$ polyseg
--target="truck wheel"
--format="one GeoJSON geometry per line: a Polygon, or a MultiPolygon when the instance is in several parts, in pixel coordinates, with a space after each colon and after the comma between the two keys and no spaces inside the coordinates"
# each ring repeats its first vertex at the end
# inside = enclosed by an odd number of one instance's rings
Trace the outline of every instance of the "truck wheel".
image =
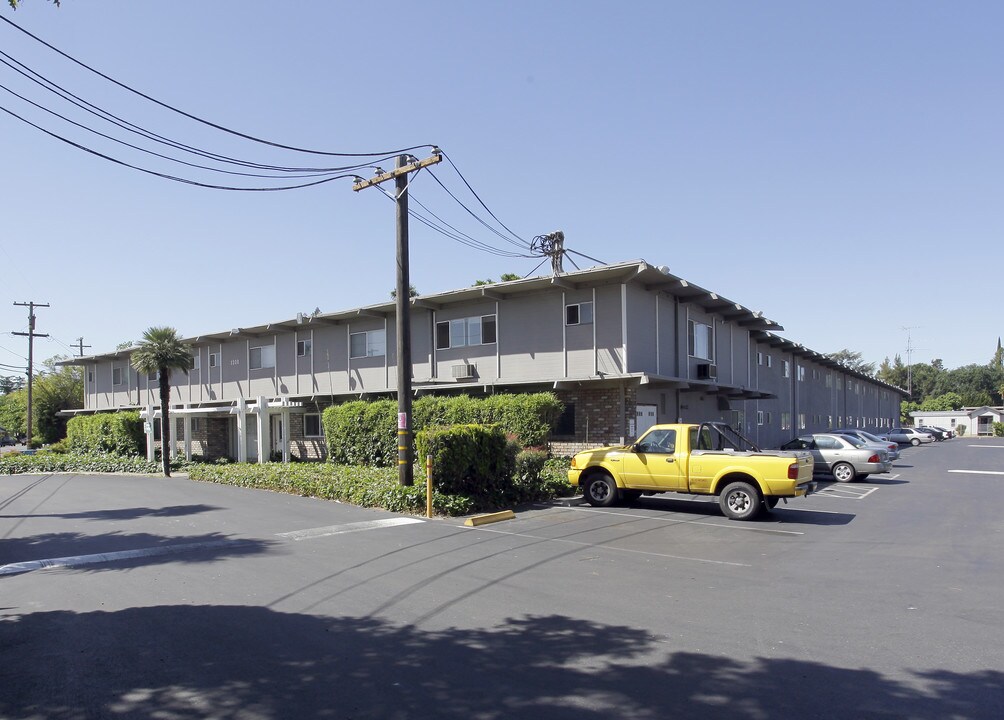
{"type": "Polygon", "coordinates": [[[832,475],[838,482],[845,483],[855,481],[857,474],[853,466],[847,463],[842,462],[834,465],[831,470],[832,475]]]}
{"type": "Polygon", "coordinates": [[[605,473],[592,476],[588,481],[584,490],[584,495],[587,502],[591,505],[597,507],[608,507],[614,504],[618,498],[618,489],[612,477],[605,473]]]}
{"type": "Polygon", "coordinates": [[[762,508],[762,501],[758,491],[752,484],[744,481],[737,481],[726,486],[719,496],[719,503],[723,513],[730,519],[739,520],[748,520],[757,516],[762,508]]]}

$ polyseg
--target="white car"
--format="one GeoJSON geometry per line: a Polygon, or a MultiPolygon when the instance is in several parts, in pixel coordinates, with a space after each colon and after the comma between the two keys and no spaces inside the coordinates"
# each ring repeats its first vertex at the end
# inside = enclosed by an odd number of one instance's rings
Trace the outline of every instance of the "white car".
{"type": "Polygon", "coordinates": [[[930,434],[908,427],[893,429],[883,435],[885,439],[896,442],[900,444],[909,444],[915,446],[925,443],[931,443],[935,441],[934,437],[930,434]]]}

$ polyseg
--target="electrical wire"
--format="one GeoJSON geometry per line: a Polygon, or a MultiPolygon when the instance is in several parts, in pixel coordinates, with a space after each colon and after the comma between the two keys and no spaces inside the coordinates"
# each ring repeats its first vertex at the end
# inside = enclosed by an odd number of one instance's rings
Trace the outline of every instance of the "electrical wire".
{"type": "Polygon", "coordinates": [[[502,223],[481,199],[479,195],[474,190],[451,158],[446,153],[441,151],[442,156],[447,160],[464,183],[481,205],[492,217],[503,228],[522,245],[528,245],[528,243],[502,223]]]}
{"type": "Polygon", "coordinates": [[[351,173],[329,177],[311,182],[292,185],[273,187],[241,187],[210,184],[159,172],[128,163],[95,150],[63,137],[36,124],[24,118],[0,104],[0,110],[50,136],[83,151],[122,166],[155,176],[181,183],[206,188],[234,191],[263,192],[290,190],[314,186],[345,178],[356,177],[356,173],[351,173]]]}
{"type": "MultiPolygon", "coordinates": [[[[500,238],[513,245],[522,249],[529,250],[529,244],[522,240],[516,241],[506,236],[488,224],[485,220],[481,218],[465,204],[451,191],[447,188],[431,170],[428,171],[430,175],[450,197],[454,199],[463,209],[488,230],[500,238]]],[[[506,227],[500,223],[501,227],[506,227]]],[[[496,216],[492,215],[493,219],[496,216]]]]}
{"type": "MultiPolygon", "coordinates": [[[[286,173],[303,172],[337,172],[366,167],[365,163],[355,165],[336,167],[292,167],[268,164],[234,158],[202,149],[171,139],[130,122],[90,102],[71,92],[1,50],[0,63],[56,96],[84,111],[129,132],[161,144],[195,155],[216,161],[252,168],[286,173]]],[[[392,154],[376,162],[392,159],[392,154]]]]}
{"type": "Polygon", "coordinates": [[[321,151],[287,145],[266,140],[222,126],[189,113],[154,98],[119,81],[78,60],[16,24],[0,14],[0,20],[61,56],[90,72],[119,87],[159,106],[207,126],[241,138],[276,148],[317,155],[339,157],[359,157],[394,156],[425,148],[436,147],[430,144],[426,144],[395,150],[361,153],[352,153],[321,151]]]}

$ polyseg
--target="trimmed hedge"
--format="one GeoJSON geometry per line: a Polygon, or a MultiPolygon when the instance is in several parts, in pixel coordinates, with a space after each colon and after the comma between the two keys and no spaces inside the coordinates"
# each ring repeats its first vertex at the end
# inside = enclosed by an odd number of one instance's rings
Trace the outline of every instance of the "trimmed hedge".
{"type": "Polygon", "coordinates": [[[92,415],[78,415],[68,420],[66,442],[74,453],[110,453],[123,456],[143,455],[144,441],[143,423],[137,411],[124,411],[111,413],[100,413],[92,415]]]}
{"type": "Polygon", "coordinates": [[[483,504],[494,505],[504,503],[511,493],[517,448],[506,440],[505,434],[497,427],[480,425],[453,425],[426,429],[419,432],[416,437],[419,457],[431,457],[434,486],[447,494],[463,494],[478,498],[483,504]]]}
{"type": "MultiPolygon", "coordinates": [[[[91,453],[87,454],[50,452],[43,450],[34,454],[10,453],[4,454],[0,460],[0,474],[31,474],[61,472],[74,472],[107,473],[121,472],[151,474],[160,474],[163,470],[160,462],[149,462],[143,457],[126,457],[108,453],[91,453]]],[[[188,462],[180,461],[171,463],[172,469],[182,469],[188,466],[188,462]]]]}
{"type": "MultiPolygon", "coordinates": [[[[470,424],[493,425],[524,447],[543,446],[553,425],[564,407],[553,393],[528,394],[502,394],[479,398],[467,396],[424,396],[413,403],[412,431],[416,435],[424,428],[446,425],[470,424]]],[[[330,462],[375,465],[382,467],[391,467],[397,464],[397,403],[393,400],[381,400],[373,402],[355,401],[329,407],[322,414],[330,462]]]]}
{"type": "MultiPolygon", "coordinates": [[[[409,487],[398,485],[397,469],[321,464],[286,465],[279,463],[255,464],[240,463],[225,465],[194,465],[189,470],[189,477],[194,480],[267,490],[330,500],[340,500],[364,507],[378,507],[394,512],[424,513],[426,508],[426,489],[424,481],[409,487]]],[[[433,508],[436,513],[452,516],[468,514],[475,507],[473,498],[457,495],[447,495],[433,490],[433,508]]]]}

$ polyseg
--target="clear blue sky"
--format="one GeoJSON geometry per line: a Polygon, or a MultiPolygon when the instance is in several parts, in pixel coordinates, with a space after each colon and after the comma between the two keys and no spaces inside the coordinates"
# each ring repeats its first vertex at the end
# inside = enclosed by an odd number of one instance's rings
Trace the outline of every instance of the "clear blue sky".
{"type": "MultiPolygon", "coordinates": [[[[609,263],[641,258],[780,321],[786,337],[822,353],[848,348],[877,363],[907,351],[908,330],[915,363],[941,358],[948,368],[990,361],[1001,333],[1004,202],[1003,4],[995,2],[378,2],[272,2],[225,0],[196,3],[64,0],[61,9],[40,0],[26,0],[18,12],[0,6],[0,14],[94,68],[171,105],[230,128],[280,143],[337,152],[369,152],[433,143],[443,148],[498,218],[524,240],[560,228],[569,248],[609,263]]],[[[83,153],[0,112],[3,197],[0,218],[0,364],[24,365],[26,314],[11,303],[31,300],[52,304],[38,311],[36,358],[65,354],[80,335],[93,353],[109,351],[153,325],[172,325],[185,337],[285,319],[318,307],[327,312],[387,301],[394,284],[394,205],[376,190],[354,193],[349,179],[282,193],[240,193],[198,188],[151,177],[83,153]]],[[[0,49],[70,91],[141,126],[185,143],[262,162],[299,166],[315,159],[237,141],[119,91],[0,22],[0,49]]],[[[451,290],[508,272],[530,274],[538,261],[477,251],[412,222],[412,279],[420,294],[451,290]]],[[[208,175],[124,150],[69,127],[0,90],[0,105],[73,139],[159,171],[205,179],[208,175]]],[[[515,249],[481,227],[424,172],[412,184],[413,197],[452,225],[497,248],[515,249]]],[[[0,83],[56,110],[62,103],[0,64],[0,83]]],[[[445,162],[434,173],[471,208],[477,205],[445,162]]]]}

